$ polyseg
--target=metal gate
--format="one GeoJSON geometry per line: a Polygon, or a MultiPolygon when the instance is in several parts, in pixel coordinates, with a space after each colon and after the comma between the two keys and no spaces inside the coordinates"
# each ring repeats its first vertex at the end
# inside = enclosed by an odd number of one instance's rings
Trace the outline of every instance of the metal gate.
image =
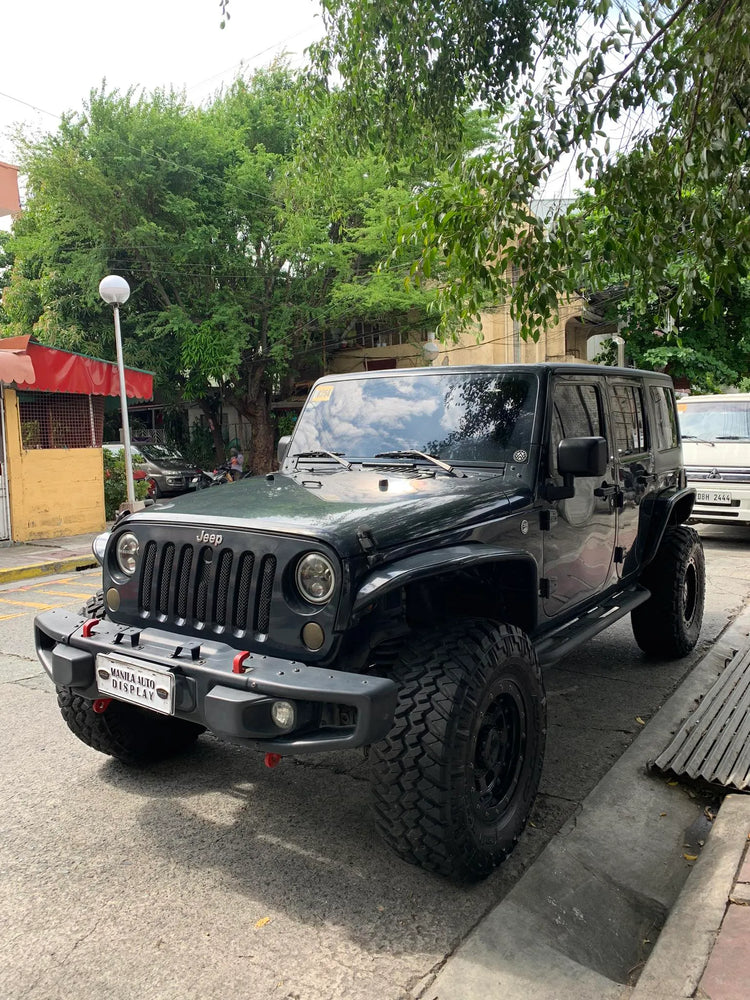
{"type": "Polygon", "coordinates": [[[4,400],[2,387],[0,385],[0,542],[10,539],[10,527],[9,504],[7,472],[6,451],[4,400]]]}

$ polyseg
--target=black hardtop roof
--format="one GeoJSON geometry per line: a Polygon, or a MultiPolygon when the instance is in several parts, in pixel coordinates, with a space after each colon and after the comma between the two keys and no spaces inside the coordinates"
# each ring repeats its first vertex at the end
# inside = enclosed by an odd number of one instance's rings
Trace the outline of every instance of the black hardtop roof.
{"type": "Polygon", "coordinates": [[[362,378],[368,379],[419,374],[424,376],[444,374],[481,373],[491,373],[503,371],[535,372],[546,375],[558,372],[570,375],[590,375],[595,373],[599,375],[648,379],[663,384],[672,385],[672,380],[670,376],[660,372],[632,368],[560,362],[542,362],[525,364],[520,363],[491,365],[476,365],[398,368],[394,368],[375,371],[361,371],[324,376],[316,380],[316,385],[362,378]]]}

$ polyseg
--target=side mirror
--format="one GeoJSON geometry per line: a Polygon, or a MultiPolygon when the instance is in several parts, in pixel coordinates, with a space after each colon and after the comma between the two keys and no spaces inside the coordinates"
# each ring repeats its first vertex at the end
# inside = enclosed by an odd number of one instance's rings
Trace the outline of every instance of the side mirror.
{"type": "Polygon", "coordinates": [[[563,477],[570,475],[574,477],[587,477],[602,476],[606,470],[607,462],[607,447],[605,439],[600,437],[581,437],[579,438],[568,438],[561,441],[558,447],[558,470],[563,477]]]}
{"type": "Polygon", "coordinates": [[[280,437],[277,446],[277,460],[280,467],[285,460],[291,438],[291,434],[280,437]]]}
{"type": "Polygon", "coordinates": [[[581,437],[577,438],[567,438],[561,441],[558,446],[557,463],[558,471],[563,477],[563,486],[549,485],[545,495],[548,500],[569,499],[575,495],[574,481],[575,477],[595,477],[603,475],[607,467],[608,453],[606,440],[600,437],[581,437]]]}

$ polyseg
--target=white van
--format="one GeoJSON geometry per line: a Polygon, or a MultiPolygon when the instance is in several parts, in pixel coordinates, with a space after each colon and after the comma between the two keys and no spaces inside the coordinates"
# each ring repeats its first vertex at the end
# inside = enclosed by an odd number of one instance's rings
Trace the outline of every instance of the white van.
{"type": "Polygon", "coordinates": [[[750,393],[686,397],[679,400],[677,406],[683,445],[684,462],[688,483],[696,488],[697,495],[691,521],[721,524],[733,523],[750,524],[750,393]]]}

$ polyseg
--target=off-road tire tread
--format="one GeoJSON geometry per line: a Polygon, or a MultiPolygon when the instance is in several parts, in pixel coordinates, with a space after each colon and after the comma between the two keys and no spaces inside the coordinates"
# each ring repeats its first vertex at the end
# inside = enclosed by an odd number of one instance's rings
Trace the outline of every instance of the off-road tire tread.
{"type": "Polygon", "coordinates": [[[705,560],[701,539],[695,529],[682,524],[668,528],[654,559],[642,576],[642,582],[651,592],[651,597],[631,613],[632,628],[638,646],[645,654],[663,659],[678,659],[688,654],[696,646],[702,622],[705,594],[705,560]],[[689,626],[684,622],[682,589],[684,574],[689,561],[694,555],[698,588],[695,613],[689,626]]]}
{"type": "Polygon", "coordinates": [[[402,653],[392,673],[400,688],[393,727],[387,738],[371,746],[369,754],[373,810],[379,834],[396,853],[409,862],[466,882],[485,876],[511,853],[527,822],[541,774],[546,726],[546,703],[541,672],[533,647],[525,634],[514,626],[479,620],[469,620],[449,626],[444,632],[416,637],[402,653]],[[490,852],[478,850],[461,823],[451,819],[449,745],[460,738],[459,724],[491,679],[495,648],[499,659],[521,657],[526,661],[533,692],[529,724],[535,727],[538,745],[521,812],[513,828],[490,852]]]}

